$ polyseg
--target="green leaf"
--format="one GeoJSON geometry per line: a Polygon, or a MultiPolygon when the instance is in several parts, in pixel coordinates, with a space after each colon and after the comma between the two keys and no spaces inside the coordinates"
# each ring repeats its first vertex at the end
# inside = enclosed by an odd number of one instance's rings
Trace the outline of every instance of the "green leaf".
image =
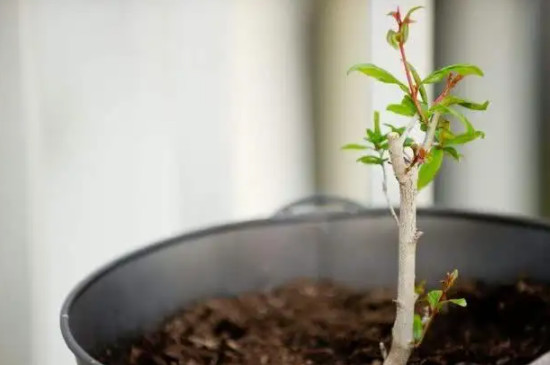
{"type": "Polygon", "coordinates": [[[444,153],[450,156],[456,160],[456,161],[460,161],[461,156],[460,154],[454,147],[446,146],[447,147],[443,147],[443,149],[444,153]]]}
{"type": "Polygon", "coordinates": [[[429,184],[435,177],[441,166],[444,154],[441,149],[433,148],[426,162],[422,164],[419,171],[418,182],[418,188],[419,190],[423,188],[429,184]]]}
{"type": "Polygon", "coordinates": [[[358,64],[353,66],[348,70],[348,74],[355,71],[358,71],[368,76],[372,77],[381,82],[391,84],[395,84],[399,86],[404,92],[409,92],[408,87],[387,71],[375,65],[368,63],[370,64],[358,64]]]}
{"type": "Polygon", "coordinates": [[[413,328],[413,337],[415,341],[415,342],[419,342],[422,338],[423,334],[423,325],[421,317],[418,313],[414,315],[413,328]]]}
{"type": "Polygon", "coordinates": [[[405,132],[406,128],[407,127],[399,127],[399,128],[387,123],[384,124],[384,125],[390,128],[392,132],[399,133],[397,134],[401,135],[405,132]]]}
{"type": "Polygon", "coordinates": [[[415,140],[409,137],[407,137],[404,142],[404,144],[403,142],[404,147],[410,147],[414,144],[416,143],[415,140]]]}
{"type": "Polygon", "coordinates": [[[484,132],[478,130],[472,133],[466,133],[460,134],[451,139],[447,140],[445,144],[452,145],[458,145],[465,144],[479,138],[484,138],[485,136],[484,132]]]}
{"type": "Polygon", "coordinates": [[[365,164],[378,165],[383,165],[383,163],[388,159],[383,159],[379,157],[370,155],[366,155],[368,156],[363,156],[357,159],[357,162],[360,162],[365,164]]]}
{"type": "Polygon", "coordinates": [[[373,131],[372,129],[368,129],[366,130],[367,136],[366,140],[369,142],[370,142],[376,146],[377,145],[383,142],[387,139],[387,137],[379,132],[373,131]]]}
{"type": "Polygon", "coordinates": [[[481,69],[475,65],[467,64],[454,64],[443,68],[433,72],[427,77],[423,81],[424,84],[436,83],[441,81],[447,77],[451,72],[456,73],[463,76],[472,75],[482,76],[484,75],[481,69]]]}
{"type": "Polygon", "coordinates": [[[448,302],[449,302],[462,307],[466,307],[467,306],[467,302],[465,298],[458,298],[456,299],[449,299],[448,302]]]}
{"type": "Polygon", "coordinates": [[[428,292],[426,296],[427,301],[429,305],[432,310],[438,307],[436,306],[438,305],[443,293],[442,290],[433,290],[429,292],[428,292]]]}
{"type": "Polygon", "coordinates": [[[405,95],[401,102],[401,104],[391,104],[387,106],[387,110],[400,115],[408,116],[412,117],[413,116],[417,113],[417,111],[414,103],[410,96],[406,95],[405,95]]]}
{"type": "Polygon", "coordinates": [[[415,292],[418,296],[422,295],[425,291],[426,281],[424,280],[423,279],[420,283],[415,286],[415,292]]]}
{"type": "Polygon", "coordinates": [[[448,275],[448,279],[449,287],[451,287],[458,278],[459,274],[458,270],[456,269],[449,273],[448,275]]]}
{"type": "Polygon", "coordinates": [[[467,134],[474,134],[475,130],[473,126],[467,118],[461,113],[445,105],[439,104],[438,104],[431,108],[435,111],[439,112],[442,114],[449,114],[453,116],[464,125],[467,134]]]}
{"type": "Polygon", "coordinates": [[[404,43],[407,41],[409,33],[409,26],[407,23],[403,23],[402,28],[401,26],[401,31],[399,34],[399,36],[403,43],[404,43]]]}
{"type": "Polygon", "coordinates": [[[472,101],[463,99],[453,95],[449,95],[444,98],[437,104],[448,106],[457,104],[465,108],[473,110],[482,111],[486,110],[489,104],[489,101],[485,101],[484,103],[476,103],[472,101]]]}
{"type": "Polygon", "coordinates": [[[396,31],[390,29],[387,33],[386,38],[387,41],[389,45],[396,49],[398,49],[399,46],[397,40],[397,32],[394,32],[396,31]]]}
{"type": "Polygon", "coordinates": [[[358,144],[347,144],[342,147],[343,150],[362,150],[373,149],[370,147],[358,144]]]}
{"type": "Polygon", "coordinates": [[[378,111],[374,111],[374,130],[376,134],[381,134],[380,127],[380,116],[378,111]]]}
{"type": "Polygon", "coordinates": [[[422,83],[422,80],[419,75],[415,68],[409,62],[408,64],[409,68],[411,71],[414,80],[416,85],[419,87],[419,91],[421,98],[424,103],[427,103],[428,101],[427,93],[425,87],[422,83]]]}
{"type": "Polygon", "coordinates": [[[404,20],[408,18],[410,18],[411,15],[416,11],[423,8],[423,6],[416,6],[412,8],[407,12],[407,13],[404,19],[404,20]]]}

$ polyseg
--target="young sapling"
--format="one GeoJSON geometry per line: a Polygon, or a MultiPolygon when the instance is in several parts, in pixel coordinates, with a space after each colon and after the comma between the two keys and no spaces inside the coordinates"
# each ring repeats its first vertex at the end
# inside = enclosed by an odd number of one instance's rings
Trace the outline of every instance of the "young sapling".
{"type": "Polygon", "coordinates": [[[453,95],[452,91],[466,76],[484,76],[480,68],[470,64],[454,64],[440,69],[423,78],[407,60],[405,49],[413,14],[422,7],[412,7],[403,17],[399,9],[388,14],[396,21],[396,28],[387,31],[387,43],[399,52],[407,83],[401,81],[386,70],[372,64],[356,64],[348,72],[360,72],[381,82],[399,87],[404,95],[399,103],[388,105],[386,110],[412,119],[407,126],[399,127],[389,124],[383,124],[389,129],[389,133],[382,132],[379,113],[374,111],[374,128],[366,130],[363,143],[345,145],[344,149],[365,151],[365,155],[358,158],[361,163],[381,166],[383,173],[383,189],[390,211],[398,226],[399,236],[396,316],[392,332],[392,342],[390,350],[384,360],[385,365],[405,365],[414,348],[421,344],[434,318],[446,304],[451,304],[466,307],[466,300],[462,298],[449,298],[449,291],[457,279],[458,270],[451,271],[442,282],[442,288],[424,293],[423,284],[415,288],[416,246],[422,234],[417,227],[416,202],[418,191],[428,185],[436,176],[446,155],[457,161],[462,157],[456,147],[484,137],[483,132],[476,130],[468,119],[457,107],[480,111],[486,110],[489,102],[478,103],[453,95]],[[398,215],[392,207],[387,190],[386,164],[390,165],[399,185],[400,199],[398,215]],[[426,85],[444,82],[442,92],[431,102],[428,97],[426,85]],[[417,141],[410,136],[410,132],[417,126],[425,133],[422,141],[417,141]],[[462,126],[462,130],[457,132],[456,123],[462,126]],[[414,308],[421,308],[417,314],[414,308]]]}

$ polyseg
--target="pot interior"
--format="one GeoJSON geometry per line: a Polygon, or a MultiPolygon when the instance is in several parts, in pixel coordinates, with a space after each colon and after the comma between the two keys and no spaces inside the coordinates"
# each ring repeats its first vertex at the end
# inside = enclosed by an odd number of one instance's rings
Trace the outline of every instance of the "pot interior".
{"type": "MultiPolygon", "coordinates": [[[[244,291],[268,289],[297,277],[328,278],[356,287],[393,287],[396,281],[397,263],[397,230],[394,220],[384,211],[369,211],[351,215],[341,214],[259,221],[226,226],[181,236],[126,256],[93,275],[76,289],[68,299],[62,313],[62,329],[69,346],[82,364],[93,364],[88,352],[141,331],[150,329],[186,304],[207,297],[233,294],[244,291]]],[[[462,278],[475,278],[490,282],[509,282],[523,276],[550,282],[550,228],[544,224],[490,216],[431,211],[420,212],[418,226],[424,233],[418,246],[417,278],[436,284],[448,270],[458,269],[462,278]]]]}

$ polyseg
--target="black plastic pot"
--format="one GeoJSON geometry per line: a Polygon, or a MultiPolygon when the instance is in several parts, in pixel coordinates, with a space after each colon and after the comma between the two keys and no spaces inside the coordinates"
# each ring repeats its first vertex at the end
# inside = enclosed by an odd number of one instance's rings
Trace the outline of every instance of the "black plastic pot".
{"type": "MultiPolygon", "coordinates": [[[[89,277],[70,294],[62,308],[61,329],[66,342],[80,365],[99,365],[89,354],[92,350],[112,343],[119,339],[153,328],[169,315],[185,305],[203,298],[269,288],[297,277],[328,278],[357,287],[394,287],[396,282],[397,262],[397,235],[395,223],[385,209],[365,210],[355,203],[331,198],[314,197],[286,207],[272,218],[222,226],[183,235],[132,253],[108,265],[89,277]],[[295,211],[311,204],[326,207],[335,204],[344,211],[318,211],[297,215],[295,211]]],[[[550,282],[550,225],[530,220],[430,209],[419,211],[419,227],[425,233],[419,245],[417,277],[436,283],[449,269],[457,268],[463,277],[481,279],[488,282],[512,282],[522,275],[550,282]]]]}

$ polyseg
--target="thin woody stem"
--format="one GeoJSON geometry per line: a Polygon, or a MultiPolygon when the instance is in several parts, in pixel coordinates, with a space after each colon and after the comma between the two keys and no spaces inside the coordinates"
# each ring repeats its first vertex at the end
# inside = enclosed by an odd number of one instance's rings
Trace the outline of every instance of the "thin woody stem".
{"type": "Polygon", "coordinates": [[[404,48],[404,43],[400,39],[399,44],[399,48],[406,75],[407,80],[409,88],[411,98],[413,101],[421,121],[425,122],[425,118],[419,101],[417,97],[418,92],[418,88],[414,84],[412,78],[411,73],[406,56],[404,48]]]}
{"type": "Polygon", "coordinates": [[[426,151],[429,151],[433,143],[435,137],[435,133],[437,129],[438,123],[439,123],[440,113],[434,113],[430,122],[428,131],[427,132],[424,139],[422,148],[426,151]]]}
{"type": "MultiPolygon", "coordinates": [[[[387,177],[386,168],[384,164],[382,164],[381,167],[383,175],[383,179],[382,186],[386,201],[389,209],[395,221],[398,226],[400,225],[399,219],[391,202],[388,191],[387,182],[387,177]]],[[[380,158],[383,158],[383,153],[380,153],[380,158]]]]}

